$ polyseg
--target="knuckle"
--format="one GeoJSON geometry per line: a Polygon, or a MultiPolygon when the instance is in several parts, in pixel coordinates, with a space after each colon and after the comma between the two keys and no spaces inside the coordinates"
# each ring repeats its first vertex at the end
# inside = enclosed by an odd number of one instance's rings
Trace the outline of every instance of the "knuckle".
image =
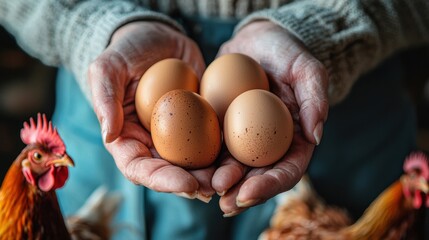
{"type": "Polygon", "coordinates": [[[90,76],[95,75],[99,75],[106,69],[107,65],[101,58],[97,58],[97,59],[90,63],[88,69],[88,73],[90,76]]]}
{"type": "Polygon", "coordinates": [[[297,56],[293,64],[292,71],[298,74],[299,75],[317,75],[323,78],[328,75],[325,66],[317,59],[307,52],[303,52],[297,56]]]}
{"type": "Polygon", "coordinates": [[[118,166],[121,171],[126,178],[127,179],[133,183],[135,184],[139,184],[138,183],[136,179],[136,169],[132,161],[125,165],[121,165],[123,166],[121,167],[118,166]]]}

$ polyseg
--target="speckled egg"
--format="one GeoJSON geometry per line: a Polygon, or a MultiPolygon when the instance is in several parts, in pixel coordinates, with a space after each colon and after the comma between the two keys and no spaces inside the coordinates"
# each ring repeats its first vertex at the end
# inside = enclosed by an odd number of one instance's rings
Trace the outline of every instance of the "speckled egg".
{"type": "Polygon", "coordinates": [[[152,113],[151,124],[151,132],[153,141],[155,148],[162,158],[174,164],[187,169],[195,169],[207,167],[213,163],[217,157],[221,147],[221,132],[217,116],[215,112],[208,102],[196,93],[185,90],[172,90],[163,95],[155,105],[152,113]]]}
{"type": "Polygon", "coordinates": [[[199,84],[198,77],[192,68],[186,63],[179,59],[169,58],[160,61],[151,66],[143,75],[141,78],[136,91],[135,99],[136,111],[140,121],[147,130],[150,131],[150,123],[152,111],[155,104],[161,96],[169,91],[176,89],[184,89],[195,92],[198,92],[199,84]]]}
{"type": "Polygon", "coordinates": [[[216,112],[220,120],[221,126],[223,123],[224,115],[229,105],[237,96],[246,91],[252,89],[260,89],[269,90],[269,82],[265,72],[258,62],[249,56],[238,53],[232,53],[223,55],[214,60],[206,69],[202,77],[200,85],[200,95],[206,99],[209,102],[216,112]]]}
{"type": "Polygon", "coordinates": [[[234,99],[228,108],[225,115],[223,133],[226,146],[234,158],[246,165],[254,167],[263,167],[274,163],[280,159],[287,151],[291,144],[293,136],[293,121],[290,112],[282,100],[272,93],[265,90],[256,89],[244,92],[234,99]]]}

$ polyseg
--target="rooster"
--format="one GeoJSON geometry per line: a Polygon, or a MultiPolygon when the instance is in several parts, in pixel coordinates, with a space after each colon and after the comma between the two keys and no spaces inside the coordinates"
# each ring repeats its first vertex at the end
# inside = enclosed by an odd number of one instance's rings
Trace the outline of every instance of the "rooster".
{"type": "Polygon", "coordinates": [[[335,240],[350,240],[381,239],[398,240],[406,236],[408,229],[412,226],[417,210],[424,206],[429,207],[428,187],[429,173],[429,160],[422,152],[411,153],[403,164],[404,174],[397,181],[393,183],[376,198],[357,221],[353,223],[345,210],[325,204],[321,198],[316,194],[309,181],[308,176],[304,176],[301,180],[293,189],[278,196],[279,204],[271,220],[271,225],[259,236],[259,240],[290,239],[335,240]]]}
{"type": "Polygon", "coordinates": [[[103,233],[98,233],[100,229],[107,229],[108,220],[115,211],[120,199],[116,196],[107,195],[106,191],[99,190],[89,199],[93,199],[75,216],[69,218],[67,223],[64,219],[59,206],[55,190],[62,187],[68,179],[68,167],[74,166],[74,162],[68,155],[64,144],[57,131],[47,119],[45,115],[37,114],[37,125],[31,117],[29,125],[26,121],[21,132],[21,139],[27,145],[12,164],[5,176],[0,191],[0,240],[25,239],[31,240],[46,239],[59,239],[63,240],[72,239],[104,239],[109,238],[103,233]]]}

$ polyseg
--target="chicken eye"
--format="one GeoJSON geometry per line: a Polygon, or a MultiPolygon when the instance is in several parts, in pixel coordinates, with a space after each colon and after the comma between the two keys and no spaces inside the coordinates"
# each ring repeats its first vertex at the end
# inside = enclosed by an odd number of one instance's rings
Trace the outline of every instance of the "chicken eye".
{"type": "Polygon", "coordinates": [[[39,161],[42,159],[42,155],[38,152],[34,152],[33,157],[34,160],[39,161]]]}

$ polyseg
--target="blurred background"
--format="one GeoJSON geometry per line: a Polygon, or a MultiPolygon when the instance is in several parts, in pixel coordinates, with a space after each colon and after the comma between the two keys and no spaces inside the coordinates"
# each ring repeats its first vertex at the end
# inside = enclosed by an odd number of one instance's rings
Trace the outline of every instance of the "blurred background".
{"type": "Polygon", "coordinates": [[[52,114],[54,104],[55,80],[56,69],[45,65],[39,61],[29,56],[19,48],[15,41],[4,29],[0,27],[0,182],[2,181],[4,174],[23,148],[24,146],[20,138],[20,130],[25,122],[31,117],[35,117],[38,112],[45,112],[49,118],[52,114]]]}
{"type": "MultiPolygon", "coordinates": [[[[53,108],[55,105],[55,80],[56,69],[45,65],[39,61],[29,56],[21,50],[14,40],[5,30],[0,27],[0,183],[3,178],[5,172],[24,146],[20,139],[19,133],[23,123],[31,117],[35,117],[38,112],[46,113],[49,118],[52,114],[53,108]]],[[[404,85],[407,89],[416,106],[418,117],[419,130],[418,141],[419,148],[429,153],[429,69],[427,64],[429,57],[429,48],[419,48],[401,55],[406,68],[406,79],[404,79],[404,85]]]]}

